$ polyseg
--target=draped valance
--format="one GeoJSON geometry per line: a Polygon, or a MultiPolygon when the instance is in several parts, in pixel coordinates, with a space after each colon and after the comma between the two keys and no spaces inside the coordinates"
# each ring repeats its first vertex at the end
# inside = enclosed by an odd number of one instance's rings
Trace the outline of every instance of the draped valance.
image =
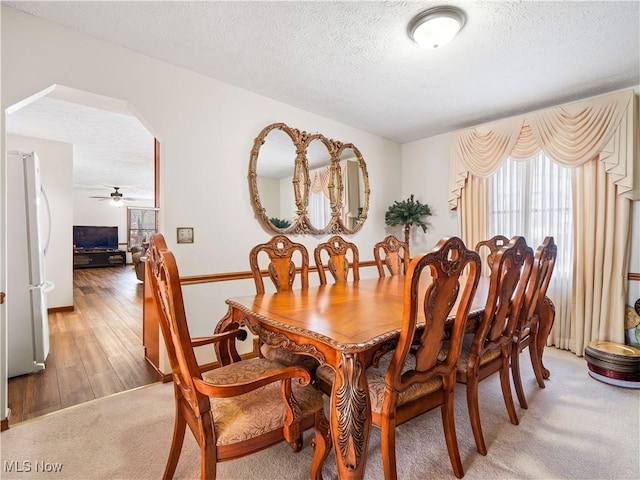
{"type": "Polygon", "coordinates": [[[322,167],[309,172],[311,178],[311,182],[310,191],[316,194],[322,194],[328,199],[330,198],[329,185],[330,175],[330,171],[329,167],[322,167]]]}
{"type": "Polygon", "coordinates": [[[546,155],[563,165],[574,167],[581,165],[599,155],[616,187],[617,194],[632,200],[640,200],[640,166],[638,160],[638,143],[637,108],[633,90],[625,90],[574,103],[538,111],[455,132],[452,139],[449,186],[449,205],[452,210],[457,209],[462,190],[469,174],[484,178],[493,174],[507,158],[526,159],[543,150],[546,155]]]}

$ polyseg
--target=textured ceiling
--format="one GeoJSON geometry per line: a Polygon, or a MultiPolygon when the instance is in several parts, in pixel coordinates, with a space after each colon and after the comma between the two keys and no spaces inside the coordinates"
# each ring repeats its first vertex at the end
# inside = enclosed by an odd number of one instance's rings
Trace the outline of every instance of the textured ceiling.
{"type": "Polygon", "coordinates": [[[125,2],[3,2],[7,5],[165,61],[402,143],[508,116],[640,84],[640,1],[595,1],[443,2],[463,8],[468,16],[466,26],[450,44],[438,50],[422,50],[407,37],[407,24],[417,13],[438,4],[434,2],[266,2],[125,2]]]}
{"type": "Polygon", "coordinates": [[[138,200],[153,199],[154,173],[154,137],[136,118],[130,115],[87,106],[49,96],[45,96],[7,116],[6,128],[9,133],[73,144],[73,186],[88,197],[96,195],[109,197],[115,186],[120,187],[120,191],[126,197],[138,200]]]}

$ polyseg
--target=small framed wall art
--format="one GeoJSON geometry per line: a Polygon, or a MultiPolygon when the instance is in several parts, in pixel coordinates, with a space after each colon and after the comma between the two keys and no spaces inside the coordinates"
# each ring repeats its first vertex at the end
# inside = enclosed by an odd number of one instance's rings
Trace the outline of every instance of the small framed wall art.
{"type": "Polygon", "coordinates": [[[181,244],[190,243],[194,243],[194,231],[193,227],[177,227],[177,243],[181,244]]]}

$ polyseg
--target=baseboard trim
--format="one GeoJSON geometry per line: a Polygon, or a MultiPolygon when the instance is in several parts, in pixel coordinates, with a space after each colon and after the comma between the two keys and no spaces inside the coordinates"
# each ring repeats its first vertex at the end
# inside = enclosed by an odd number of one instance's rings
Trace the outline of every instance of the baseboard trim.
{"type": "MultiPolygon", "coordinates": [[[[154,363],[154,362],[149,359],[145,353],[144,358],[147,362],[156,372],[158,376],[158,380],[162,382],[163,383],[165,383],[171,379],[171,375],[172,374],[166,375],[161,371],[159,369],[154,363]],[[169,380],[166,379],[168,378],[169,380]]],[[[146,349],[145,347],[145,351],[146,353],[146,349]]]]}
{"type": "Polygon", "coordinates": [[[9,421],[11,413],[11,411],[12,410],[8,409],[7,417],[2,419],[0,422],[0,432],[9,429],[9,421]]]}
{"type": "Polygon", "coordinates": [[[47,310],[48,314],[57,313],[67,312],[71,312],[74,311],[74,307],[72,304],[71,306],[67,306],[50,308],[47,310]]]}

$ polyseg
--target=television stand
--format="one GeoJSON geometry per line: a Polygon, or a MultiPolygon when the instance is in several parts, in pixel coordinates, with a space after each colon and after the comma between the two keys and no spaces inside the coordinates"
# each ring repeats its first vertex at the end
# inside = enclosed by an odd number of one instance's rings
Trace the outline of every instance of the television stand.
{"type": "Polygon", "coordinates": [[[107,248],[88,248],[84,249],[74,249],[73,264],[73,269],[84,268],[122,266],[126,265],[126,252],[117,249],[107,248]]]}

